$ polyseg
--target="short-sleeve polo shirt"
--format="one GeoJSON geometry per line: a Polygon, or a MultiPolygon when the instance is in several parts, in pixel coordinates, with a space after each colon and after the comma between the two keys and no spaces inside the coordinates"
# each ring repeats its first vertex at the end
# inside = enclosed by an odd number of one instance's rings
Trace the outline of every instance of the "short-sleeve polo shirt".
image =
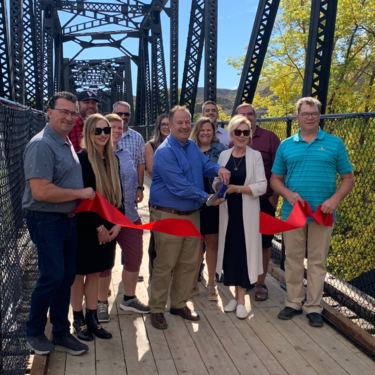
{"type": "MultiPolygon", "coordinates": [[[[279,146],[273,166],[272,173],[279,175],[286,175],[285,182],[285,186],[292,191],[298,193],[302,198],[308,202],[314,213],[318,206],[333,195],[336,191],[336,183],[337,173],[341,175],[351,172],[354,169],[350,163],[345,145],[340,138],[324,132],[320,128],[316,139],[309,143],[300,137],[300,131],[295,135],[283,141],[279,146]]],[[[293,207],[284,198],[282,209],[282,219],[286,221],[293,207]]],[[[333,218],[336,220],[336,211],[333,218]]],[[[307,221],[313,221],[312,217],[307,221]]]]}
{"type": "Polygon", "coordinates": [[[24,168],[26,183],[22,204],[24,209],[35,211],[71,214],[81,201],[77,199],[72,201],[56,203],[35,200],[32,194],[29,180],[32,178],[38,178],[50,181],[55,185],[61,188],[70,189],[83,189],[82,169],[79,160],[72,144],[69,139],[65,141],[47,124],[45,128],[39,133],[27,144],[24,154],[24,168]]]}

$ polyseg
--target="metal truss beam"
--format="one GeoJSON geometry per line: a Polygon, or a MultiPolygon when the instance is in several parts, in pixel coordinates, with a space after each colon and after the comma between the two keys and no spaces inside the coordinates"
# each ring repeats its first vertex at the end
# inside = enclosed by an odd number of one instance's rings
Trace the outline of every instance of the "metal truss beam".
{"type": "Polygon", "coordinates": [[[171,0],[170,7],[170,107],[172,108],[178,104],[178,49],[178,40],[179,32],[178,34],[179,20],[179,0],[171,0]]]}
{"type": "Polygon", "coordinates": [[[125,56],[124,59],[124,68],[125,78],[124,93],[125,101],[129,103],[131,106],[131,117],[129,123],[130,126],[134,125],[134,108],[132,80],[131,73],[131,59],[125,56]]]}
{"type": "Polygon", "coordinates": [[[151,28],[152,20],[152,16],[154,11],[159,10],[159,11],[163,10],[168,1],[169,0],[152,0],[152,2],[150,5],[146,6],[145,10],[146,10],[144,18],[142,21],[140,29],[149,29],[151,28]]]}
{"type": "Polygon", "coordinates": [[[192,5],[190,18],[188,38],[184,68],[180,104],[187,106],[193,117],[196,99],[201,63],[204,40],[204,10],[205,0],[192,0],[192,5]]]}
{"type": "Polygon", "coordinates": [[[13,69],[13,83],[15,95],[14,98],[15,101],[21,104],[25,104],[25,83],[24,60],[24,52],[23,29],[23,0],[10,0],[10,39],[13,69]]]}
{"type": "Polygon", "coordinates": [[[262,67],[265,57],[279,5],[280,0],[260,0],[249,44],[241,77],[233,110],[233,114],[240,103],[252,103],[254,97],[261,72],[262,67]]]}
{"type": "Polygon", "coordinates": [[[132,4],[129,0],[121,1],[121,3],[107,3],[75,1],[71,1],[55,0],[55,9],[60,10],[68,11],[72,13],[76,11],[82,13],[86,11],[97,12],[108,12],[119,13],[123,14],[127,16],[136,17],[140,17],[144,15],[146,5],[140,1],[132,0],[132,4]]]}
{"type": "Polygon", "coordinates": [[[46,6],[44,10],[43,29],[43,93],[43,97],[46,102],[44,104],[46,105],[48,100],[53,94],[54,90],[53,69],[53,54],[54,50],[53,46],[54,40],[54,14],[53,3],[51,0],[46,6]]]}
{"type": "Polygon", "coordinates": [[[216,102],[217,80],[217,39],[218,17],[218,0],[206,0],[205,9],[205,68],[204,97],[204,101],[211,100],[216,102]]]}
{"type": "Polygon", "coordinates": [[[152,115],[151,122],[155,123],[157,116],[163,113],[167,113],[169,109],[168,93],[166,76],[164,54],[161,23],[160,20],[160,11],[154,11],[151,28],[152,36],[152,97],[153,101],[152,108],[152,115]]]}
{"type": "Polygon", "coordinates": [[[41,94],[38,89],[37,79],[36,60],[36,41],[34,9],[34,4],[33,0],[23,0],[23,20],[24,56],[25,63],[24,67],[25,71],[26,99],[26,105],[36,108],[37,106],[37,96],[41,94]]]}
{"type": "Polygon", "coordinates": [[[331,62],[334,45],[334,37],[338,0],[312,0],[311,13],[306,61],[303,91],[303,97],[310,96],[316,97],[322,104],[321,113],[324,114],[326,110],[330,73],[331,62]]]}
{"type": "Polygon", "coordinates": [[[8,16],[7,7],[7,0],[0,0],[0,96],[1,96],[9,100],[14,100],[13,76],[12,57],[10,49],[9,38],[8,16]]]}
{"type": "Polygon", "coordinates": [[[43,38],[42,15],[42,0],[33,0],[34,6],[34,15],[35,37],[35,70],[36,80],[35,85],[36,89],[35,94],[35,106],[37,110],[42,110],[44,105],[43,94],[43,38]]]}

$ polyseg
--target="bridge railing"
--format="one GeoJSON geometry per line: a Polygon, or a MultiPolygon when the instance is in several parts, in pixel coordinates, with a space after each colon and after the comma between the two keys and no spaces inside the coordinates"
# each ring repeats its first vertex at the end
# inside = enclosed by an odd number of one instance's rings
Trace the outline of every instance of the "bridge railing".
{"type": "MultiPolygon", "coordinates": [[[[351,114],[323,115],[321,125],[325,131],[341,138],[347,147],[349,157],[354,169],[355,184],[353,190],[340,204],[337,211],[337,221],[334,227],[327,263],[328,272],[324,292],[324,300],[369,333],[375,335],[375,113],[357,113],[351,114]]],[[[282,140],[295,134],[299,127],[295,116],[290,117],[258,119],[258,125],[275,133],[282,140]]],[[[272,262],[284,269],[285,250],[282,244],[282,236],[276,234],[272,251],[272,262]]],[[[133,128],[141,133],[147,141],[152,134],[154,126],[139,126],[133,128]]],[[[281,216],[282,199],[280,198],[277,211],[277,217],[281,216]]],[[[227,125],[228,121],[218,123],[223,127],[227,125]]],[[[339,175],[337,181],[338,185],[340,181],[339,175]]]]}

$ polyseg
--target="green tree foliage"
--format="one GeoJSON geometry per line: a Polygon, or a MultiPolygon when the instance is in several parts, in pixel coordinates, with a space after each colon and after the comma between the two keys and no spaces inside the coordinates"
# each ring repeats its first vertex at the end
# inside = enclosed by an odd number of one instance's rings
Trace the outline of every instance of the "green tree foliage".
{"type": "MultiPolygon", "coordinates": [[[[327,113],[367,112],[375,110],[375,0],[339,0],[334,43],[334,52],[332,57],[331,72],[328,99],[327,113]]],[[[295,103],[301,95],[303,85],[311,6],[311,0],[282,0],[263,68],[260,82],[268,82],[272,94],[267,97],[262,97],[257,93],[253,102],[257,107],[268,107],[268,117],[276,117],[290,115],[295,113],[295,103]]],[[[230,58],[226,61],[241,73],[245,55],[237,58],[230,58]]]]}

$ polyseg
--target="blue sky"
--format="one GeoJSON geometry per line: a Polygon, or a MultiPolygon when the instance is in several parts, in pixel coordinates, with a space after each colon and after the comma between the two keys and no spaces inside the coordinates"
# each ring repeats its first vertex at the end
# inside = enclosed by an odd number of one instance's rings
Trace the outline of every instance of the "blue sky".
{"type": "MultiPolygon", "coordinates": [[[[245,53],[244,47],[249,43],[249,41],[259,0],[218,0],[218,66],[217,87],[222,88],[233,89],[237,88],[240,78],[234,68],[228,65],[226,60],[229,56],[236,57],[245,53]]],[[[181,86],[183,69],[184,65],[191,5],[191,0],[180,0],[179,19],[179,87],[181,86]]],[[[122,53],[117,49],[109,47],[99,47],[95,48],[87,49],[78,56],[77,59],[99,59],[121,57],[122,53]]],[[[169,19],[165,12],[162,12],[162,27],[168,86],[169,88],[169,39],[170,35],[169,30],[170,26],[169,19]]],[[[71,58],[80,50],[80,46],[73,42],[64,43],[64,57],[71,58]]],[[[132,53],[138,55],[138,39],[128,38],[121,44],[132,53]]],[[[137,66],[132,62],[133,91],[135,95],[137,66]]],[[[103,27],[90,30],[92,31],[106,31],[120,29],[115,24],[115,27],[103,27]]],[[[204,86],[204,59],[202,63],[199,86],[204,86]]],[[[61,22],[62,26],[68,19],[70,14],[59,12],[61,22]]],[[[78,17],[71,24],[88,21],[88,18],[78,17]]],[[[152,0],[145,0],[144,3],[150,3],[152,0]]]]}

